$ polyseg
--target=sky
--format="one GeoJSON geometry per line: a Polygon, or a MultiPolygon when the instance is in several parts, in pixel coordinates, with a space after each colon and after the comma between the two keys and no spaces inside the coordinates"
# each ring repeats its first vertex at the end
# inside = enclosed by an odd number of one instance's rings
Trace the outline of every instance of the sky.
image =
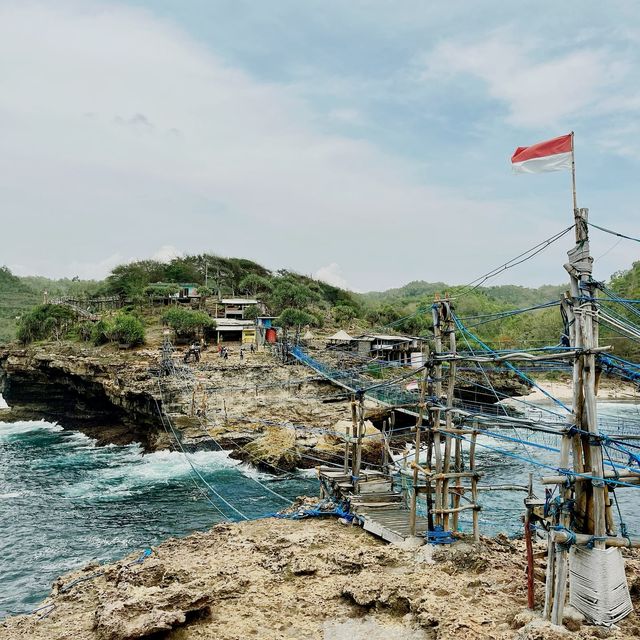
{"type": "MultiPolygon", "coordinates": [[[[595,223],[638,238],[640,143],[640,13],[636,2],[544,1],[519,3],[405,0],[110,0],[0,0],[0,261],[19,275],[102,278],[117,264],[146,257],[167,260],[176,255],[205,252],[253,259],[270,268],[295,270],[356,291],[381,290],[419,279],[463,285],[573,223],[570,172],[515,176],[509,162],[515,148],[575,131],[578,200],[595,223]]],[[[541,254],[490,282],[535,286],[567,280],[562,265],[572,242],[569,234],[541,254]]],[[[638,245],[592,229],[595,278],[604,279],[638,259],[638,245]]]]}

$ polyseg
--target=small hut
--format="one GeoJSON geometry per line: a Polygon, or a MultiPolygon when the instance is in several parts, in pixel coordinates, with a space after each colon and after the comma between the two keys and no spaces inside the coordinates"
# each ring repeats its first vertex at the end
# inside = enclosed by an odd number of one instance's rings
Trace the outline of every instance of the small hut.
{"type": "Polygon", "coordinates": [[[343,330],[339,330],[338,332],[331,336],[327,338],[327,344],[331,346],[346,346],[351,344],[352,338],[347,332],[343,330]]]}

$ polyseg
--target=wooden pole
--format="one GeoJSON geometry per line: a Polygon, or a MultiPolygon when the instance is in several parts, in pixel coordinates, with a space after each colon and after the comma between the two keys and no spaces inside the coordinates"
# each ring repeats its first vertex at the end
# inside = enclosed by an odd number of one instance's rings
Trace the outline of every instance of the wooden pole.
{"type": "Polygon", "coordinates": [[[418,418],[416,423],[414,464],[413,473],[413,491],[411,496],[410,509],[410,518],[409,522],[411,535],[415,537],[416,533],[417,499],[419,482],[419,471],[422,423],[425,406],[425,399],[427,380],[427,369],[425,366],[420,388],[420,397],[418,418]]]}
{"type": "MultiPolygon", "coordinates": [[[[427,416],[428,425],[427,440],[427,456],[426,461],[428,469],[432,469],[432,460],[434,444],[434,412],[430,409],[427,416]]],[[[428,530],[433,532],[434,528],[433,511],[434,507],[431,480],[426,477],[426,496],[427,508],[428,530]]],[[[431,398],[434,394],[433,382],[434,374],[433,361],[429,357],[429,363],[427,376],[428,386],[427,392],[431,398]]]]}
{"type": "MultiPolygon", "coordinates": [[[[479,516],[478,493],[478,478],[474,475],[471,480],[472,502],[476,507],[473,512],[473,534],[474,542],[479,542],[480,538],[479,527],[479,516]]],[[[476,445],[478,429],[477,428],[477,421],[474,421],[474,428],[471,436],[471,440],[469,456],[469,463],[470,471],[475,474],[476,445]]]]}
{"type": "MultiPolygon", "coordinates": [[[[576,237],[576,247],[581,253],[572,274],[578,281],[581,295],[587,297],[587,301],[580,303],[580,312],[577,316],[582,333],[585,350],[598,346],[595,341],[594,320],[597,316],[597,307],[592,301],[595,291],[595,286],[591,277],[591,268],[592,260],[589,250],[588,223],[588,209],[580,209],[575,211],[576,237]]],[[[591,475],[602,479],[604,472],[603,456],[597,420],[596,379],[595,356],[592,352],[582,356],[584,405],[585,409],[581,429],[589,433],[587,442],[591,475]]],[[[606,535],[606,487],[602,481],[593,481],[592,499],[593,533],[598,538],[606,535]]],[[[596,539],[595,547],[603,549],[605,544],[596,539]]]]}
{"type": "Polygon", "coordinates": [[[355,394],[351,399],[352,421],[352,428],[351,451],[351,472],[352,478],[356,475],[355,468],[357,453],[357,448],[358,422],[357,413],[357,407],[355,398],[355,394]]]}
{"type": "MultiPolygon", "coordinates": [[[[555,546],[555,568],[556,566],[553,607],[551,619],[552,623],[558,625],[562,624],[562,620],[564,605],[566,598],[566,592],[568,572],[568,552],[567,547],[557,544],[555,546]]],[[[570,523],[569,514],[567,504],[571,491],[570,487],[561,484],[560,494],[561,498],[559,524],[564,527],[568,527],[570,523]]],[[[560,464],[560,468],[567,468],[569,463],[569,453],[571,444],[569,436],[564,435],[561,443],[560,464]]],[[[547,576],[547,581],[550,577],[551,576],[547,576]]]]}
{"type": "Polygon", "coordinates": [[[362,453],[362,440],[365,428],[364,421],[364,396],[360,393],[357,410],[358,416],[356,450],[356,457],[354,463],[353,473],[354,479],[354,491],[357,493],[359,489],[359,479],[361,467],[362,453]]]}
{"type": "MultiPolygon", "coordinates": [[[[433,413],[433,432],[435,463],[436,470],[438,474],[443,472],[440,430],[441,412],[439,408],[434,408],[433,413]]],[[[442,353],[442,335],[439,299],[437,296],[436,300],[432,308],[433,326],[434,334],[434,354],[436,357],[442,353]]],[[[442,363],[436,359],[434,368],[435,378],[435,393],[436,401],[440,402],[442,394],[442,363]]],[[[435,509],[438,510],[442,509],[442,493],[441,489],[442,483],[436,480],[435,487],[435,509]]],[[[441,513],[437,513],[435,520],[435,524],[442,524],[442,519],[441,513]]]]}
{"type": "Polygon", "coordinates": [[[534,565],[533,550],[531,526],[531,509],[527,507],[527,511],[524,520],[524,530],[526,547],[527,567],[527,598],[528,608],[533,610],[535,606],[534,575],[534,565]]]}
{"type": "MultiPolygon", "coordinates": [[[[630,548],[640,548],[640,539],[632,539],[620,537],[606,536],[602,541],[605,547],[630,548]]],[[[575,534],[575,544],[580,545],[589,545],[593,543],[593,536],[586,534],[575,534]]],[[[552,533],[556,541],[561,542],[566,542],[569,538],[569,533],[562,531],[557,531],[552,533]]]]}
{"type": "Polygon", "coordinates": [[[576,183],[575,160],[574,137],[574,133],[575,132],[571,131],[571,151],[572,173],[572,184],[573,202],[573,206],[574,212],[577,211],[577,202],[576,183]]]}
{"type": "MultiPolygon", "coordinates": [[[[451,410],[453,406],[456,369],[456,362],[452,360],[449,364],[449,370],[447,386],[447,409],[445,417],[445,425],[448,431],[453,428],[453,415],[451,410]]],[[[451,312],[451,304],[448,298],[440,303],[444,317],[445,331],[449,336],[449,349],[452,355],[456,355],[456,339],[454,325],[451,312]]],[[[443,471],[445,474],[449,473],[451,461],[451,445],[452,439],[450,433],[445,433],[445,447],[443,471]]],[[[442,499],[443,505],[450,502],[453,505],[456,501],[450,500],[449,491],[449,479],[444,479],[442,486],[442,499]]],[[[446,531],[449,526],[449,515],[445,509],[443,520],[443,526],[446,531]]],[[[453,513],[457,514],[459,512],[455,511],[453,513]]]]}
{"type": "MultiPolygon", "coordinates": [[[[345,442],[344,459],[343,470],[344,474],[349,474],[349,451],[350,447],[349,426],[348,421],[345,426],[345,442]]],[[[355,399],[352,396],[351,403],[351,410],[352,424],[351,424],[353,432],[355,433],[357,424],[356,419],[355,399]]]]}

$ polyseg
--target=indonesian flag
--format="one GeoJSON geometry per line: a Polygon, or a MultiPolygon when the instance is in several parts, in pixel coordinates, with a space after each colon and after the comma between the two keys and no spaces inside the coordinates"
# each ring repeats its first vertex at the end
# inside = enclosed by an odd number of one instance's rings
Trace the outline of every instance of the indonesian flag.
{"type": "Polygon", "coordinates": [[[537,173],[570,169],[572,164],[572,134],[568,134],[547,141],[538,143],[528,147],[518,147],[511,158],[513,170],[517,173],[537,173]]]}

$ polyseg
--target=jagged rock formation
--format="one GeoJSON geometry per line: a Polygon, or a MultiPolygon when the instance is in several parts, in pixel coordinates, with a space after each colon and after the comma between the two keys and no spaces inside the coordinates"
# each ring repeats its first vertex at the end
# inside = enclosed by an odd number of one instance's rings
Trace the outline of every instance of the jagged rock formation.
{"type": "MultiPolygon", "coordinates": [[[[93,348],[75,343],[49,343],[22,348],[0,349],[0,391],[13,410],[4,419],[45,418],[79,430],[97,439],[99,444],[140,442],[149,451],[176,446],[173,434],[166,431],[159,416],[158,406],[163,405],[186,449],[221,448],[233,450],[233,456],[270,471],[289,470],[299,467],[314,467],[319,463],[340,461],[345,444],[331,432],[340,420],[351,419],[348,393],[322,379],[310,369],[300,365],[285,365],[265,352],[248,354],[242,362],[235,352],[228,361],[221,359],[213,349],[203,352],[202,361],[175,376],[162,379],[162,393],[158,388],[159,350],[119,351],[113,347],[93,348]]],[[[502,373],[494,376],[493,385],[508,396],[526,393],[528,389],[515,376],[502,373]]],[[[381,442],[371,438],[365,443],[364,460],[378,464],[382,457],[381,442]]],[[[388,416],[388,410],[366,401],[366,415],[378,428],[388,416]]],[[[398,426],[410,426],[416,418],[399,414],[398,426]]],[[[462,385],[459,390],[462,394],[478,393],[462,385]]],[[[483,399],[474,394],[474,402],[483,399]]]]}
{"type": "Polygon", "coordinates": [[[13,418],[45,418],[82,431],[95,438],[101,443],[125,444],[136,441],[151,449],[156,448],[160,425],[155,402],[153,381],[149,371],[150,359],[139,352],[133,358],[118,354],[99,353],[94,350],[72,347],[43,345],[24,349],[0,349],[0,392],[11,407],[13,418]]]}

